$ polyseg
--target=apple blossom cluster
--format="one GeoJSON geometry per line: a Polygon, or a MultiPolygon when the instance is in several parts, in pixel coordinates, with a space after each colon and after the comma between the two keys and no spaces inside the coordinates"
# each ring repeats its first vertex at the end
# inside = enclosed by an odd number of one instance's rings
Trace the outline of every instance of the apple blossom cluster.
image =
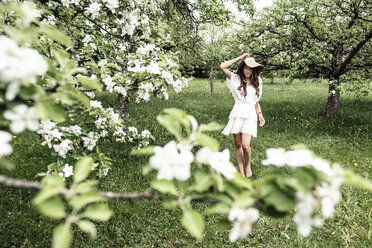
{"type": "Polygon", "coordinates": [[[10,110],[6,110],[3,115],[5,119],[10,120],[11,122],[10,126],[10,130],[14,133],[19,133],[23,132],[26,128],[30,130],[34,131],[38,130],[39,126],[39,121],[37,117],[36,112],[34,107],[28,107],[27,105],[23,104],[18,104],[10,110]]]}
{"type": "Polygon", "coordinates": [[[235,242],[237,239],[241,238],[245,238],[251,231],[252,225],[258,220],[259,216],[259,211],[255,208],[250,208],[246,209],[236,208],[235,207],[230,210],[228,218],[229,221],[233,222],[233,227],[231,231],[230,230],[229,238],[231,242],[235,242]]]}
{"type": "Polygon", "coordinates": [[[339,190],[339,188],[343,181],[343,178],[338,175],[328,162],[318,158],[314,158],[312,154],[309,150],[296,150],[286,151],[281,148],[271,148],[266,151],[268,158],[262,161],[262,165],[273,165],[280,167],[287,165],[290,167],[298,167],[311,166],[315,169],[325,174],[329,178],[330,182],[323,181],[316,187],[314,191],[305,193],[301,191],[297,192],[296,196],[297,202],[297,211],[294,217],[294,220],[298,227],[300,234],[306,237],[310,234],[312,225],[318,226],[322,226],[322,219],[314,214],[315,208],[320,205],[323,217],[328,218],[332,217],[335,205],[340,201],[341,197],[339,190]]]}
{"type": "Polygon", "coordinates": [[[0,88],[6,87],[6,92],[5,96],[6,100],[10,101],[14,99],[22,86],[28,87],[27,86],[36,82],[36,77],[44,74],[48,69],[48,65],[41,55],[35,50],[28,48],[23,48],[19,47],[15,41],[5,36],[0,36],[0,88]]]}
{"type": "MultiPolygon", "coordinates": [[[[191,150],[193,145],[177,143],[175,141],[171,141],[163,147],[155,146],[154,150],[155,154],[149,158],[150,166],[158,171],[157,178],[160,179],[166,179],[170,180],[175,179],[182,181],[184,181],[190,178],[190,174],[191,164],[194,160],[194,156],[191,150]]],[[[213,152],[210,148],[204,147],[198,151],[196,158],[199,163],[206,164],[210,166],[215,171],[225,176],[228,180],[232,179],[237,171],[230,161],[230,153],[228,148],[221,152],[213,152]]]]}
{"type": "Polygon", "coordinates": [[[204,147],[198,151],[197,156],[197,160],[201,163],[210,165],[214,170],[223,175],[228,179],[231,180],[234,176],[235,172],[237,172],[236,168],[233,165],[230,161],[230,151],[227,149],[221,152],[213,152],[210,148],[206,147],[204,147]]]}

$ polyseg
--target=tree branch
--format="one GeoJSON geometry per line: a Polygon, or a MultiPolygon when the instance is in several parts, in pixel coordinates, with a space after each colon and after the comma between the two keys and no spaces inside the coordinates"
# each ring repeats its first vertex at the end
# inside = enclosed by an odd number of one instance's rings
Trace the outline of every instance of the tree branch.
{"type": "Polygon", "coordinates": [[[334,74],[333,77],[337,78],[339,76],[344,72],[344,70],[349,63],[350,63],[353,58],[357,53],[368,41],[372,36],[372,28],[365,36],[365,38],[357,44],[357,46],[353,49],[351,51],[349,55],[344,61],[339,68],[334,74]]]}
{"type": "MultiPolygon", "coordinates": [[[[109,192],[99,192],[101,196],[110,199],[117,199],[127,201],[135,200],[140,199],[163,200],[164,198],[160,196],[153,194],[154,189],[150,187],[145,192],[141,193],[131,193],[109,192]]],[[[3,175],[0,175],[0,184],[10,187],[14,187],[26,189],[31,189],[40,191],[45,187],[37,182],[22,180],[7,177],[3,175]]],[[[197,202],[217,203],[217,201],[206,197],[201,198],[197,198],[191,200],[197,202]]],[[[61,192],[62,195],[70,194],[69,190],[65,190],[67,191],[61,192]]]]}

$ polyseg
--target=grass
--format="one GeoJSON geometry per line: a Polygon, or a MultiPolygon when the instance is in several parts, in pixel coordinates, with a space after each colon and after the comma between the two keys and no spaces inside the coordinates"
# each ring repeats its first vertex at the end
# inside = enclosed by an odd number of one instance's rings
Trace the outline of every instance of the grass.
{"type": "MultiPolygon", "coordinates": [[[[326,221],[322,227],[314,228],[310,236],[304,239],[298,234],[291,215],[281,219],[275,219],[262,215],[248,238],[231,244],[228,239],[228,231],[220,230],[216,224],[223,216],[206,216],[206,231],[202,241],[198,241],[191,237],[180,223],[181,211],[164,209],[160,202],[144,200],[129,202],[114,200],[109,202],[115,216],[107,222],[97,224],[98,236],[94,241],[75,227],[74,240],[71,247],[308,247],[372,247],[372,203],[371,194],[356,188],[342,187],[342,201],[337,205],[334,217],[326,221]]],[[[288,148],[295,143],[305,143],[320,157],[336,162],[364,177],[371,179],[372,149],[371,135],[372,125],[372,96],[357,99],[350,95],[342,95],[338,117],[332,121],[320,118],[327,100],[328,85],[324,83],[307,82],[296,80],[282,91],[281,80],[273,84],[265,82],[261,106],[267,124],[262,128],[258,127],[258,137],[252,141],[252,161],[253,179],[258,178],[267,168],[259,164],[265,155],[265,150],[271,147],[281,147],[288,148]]],[[[138,105],[133,103],[130,107],[130,125],[149,130],[157,138],[155,145],[163,145],[173,139],[156,121],[156,117],[165,107],[178,107],[195,116],[199,123],[208,123],[212,120],[225,125],[233,103],[231,94],[223,81],[216,81],[213,94],[208,94],[208,79],[196,79],[191,82],[189,87],[178,94],[171,94],[168,101],[156,100],[138,105]]],[[[29,190],[1,187],[0,212],[1,216],[0,229],[0,247],[50,247],[53,228],[59,223],[41,216],[30,204],[36,192],[29,190]]],[[[147,162],[149,158],[129,156],[132,146],[102,141],[100,148],[115,161],[109,174],[99,185],[101,191],[140,192],[148,187],[154,173],[146,177],[142,175],[142,168],[147,162]]],[[[51,162],[50,151],[47,147],[40,147],[39,137],[32,132],[24,132],[13,140],[14,152],[11,158],[17,166],[13,171],[0,170],[1,174],[23,179],[35,180],[34,176],[41,171],[46,171],[46,165],[51,162]]],[[[219,132],[212,132],[212,136],[219,140],[221,149],[229,148],[232,160],[236,165],[233,155],[234,147],[232,136],[224,136],[219,132]]],[[[117,107],[117,101],[106,93],[97,97],[106,106],[117,107]]],[[[207,205],[200,203],[194,205],[195,209],[202,211],[207,205]]]]}

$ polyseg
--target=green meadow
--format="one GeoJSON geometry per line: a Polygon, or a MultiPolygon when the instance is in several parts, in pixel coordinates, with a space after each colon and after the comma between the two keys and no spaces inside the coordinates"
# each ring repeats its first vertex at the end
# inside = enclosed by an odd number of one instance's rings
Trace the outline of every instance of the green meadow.
{"type": "MultiPolygon", "coordinates": [[[[357,188],[342,187],[342,200],[336,207],[334,216],[330,219],[325,220],[322,227],[314,227],[309,237],[303,238],[297,233],[296,226],[292,219],[293,214],[284,218],[276,219],[262,215],[247,238],[230,244],[228,237],[228,230],[222,229],[216,223],[225,216],[219,215],[210,215],[205,218],[206,229],[203,239],[199,241],[190,236],[180,223],[181,210],[166,210],[158,200],[142,200],[130,201],[110,200],[109,204],[114,213],[113,217],[107,222],[98,223],[96,240],[74,227],[74,238],[71,247],[313,247],[372,247],[372,194],[357,188]]],[[[362,176],[371,180],[372,150],[372,96],[357,98],[352,93],[341,95],[341,103],[337,119],[325,120],[320,117],[324,110],[327,101],[328,87],[326,82],[296,80],[282,90],[281,79],[276,79],[272,85],[269,80],[264,80],[263,94],[260,103],[266,123],[264,127],[258,127],[258,137],[253,139],[251,144],[253,180],[258,179],[267,168],[259,163],[265,156],[266,149],[276,147],[288,148],[295,144],[304,143],[319,156],[353,171],[362,176]]],[[[175,138],[157,123],[156,116],[160,114],[164,108],[173,107],[179,108],[192,115],[201,123],[216,122],[225,125],[234,101],[224,81],[218,79],[214,83],[214,94],[209,94],[208,79],[196,79],[191,81],[189,87],[177,94],[171,93],[168,101],[154,99],[147,103],[135,104],[133,100],[129,112],[129,126],[136,126],[139,130],[148,129],[157,140],[150,145],[163,145],[175,138]]],[[[51,247],[53,228],[59,223],[42,216],[31,204],[36,191],[1,186],[0,211],[0,247],[51,247]]],[[[99,190],[104,191],[129,192],[142,192],[147,189],[152,178],[157,175],[153,172],[146,176],[142,176],[142,167],[147,164],[149,158],[129,155],[134,147],[130,144],[119,144],[108,141],[100,144],[103,152],[113,159],[112,168],[106,178],[100,181],[99,190]]],[[[24,132],[11,141],[15,151],[10,157],[17,166],[12,170],[1,169],[1,174],[20,179],[39,180],[34,176],[39,172],[47,170],[47,165],[53,161],[48,147],[39,145],[42,141],[36,133],[24,132]]],[[[236,166],[234,155],[234,145],[232,135],[226,137],[218,131],[209,133],[220,142],[220,150],[229,148],[232,161],[236,166]]],[[[107,107],[117,107],[118,102],[108,94],[102,93],[96,97],[107,107]]],[[[202,211],[208,204],[194,202],[193,207],[198,211],[202,211]]]]}

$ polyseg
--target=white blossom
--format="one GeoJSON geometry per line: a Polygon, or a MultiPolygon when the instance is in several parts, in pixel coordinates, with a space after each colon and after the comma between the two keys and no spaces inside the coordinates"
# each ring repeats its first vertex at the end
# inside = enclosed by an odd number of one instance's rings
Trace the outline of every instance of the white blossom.
{"type": "Polygon", "coordinates": [[[95,108],[102,108],[102,103],[100,101],[92,100],[91,99],[90,104],[91,106],[95,108]]]}
{"type": "Polygon", "coordinates": [[[342,184],[343,178],[337,177],[332,178],[332,179],[330,184],[326,182],[322,182],[321,185],[316,188],[316,192],[317,194],[321,199],[321,205],[322,215],[327,218],[328,218],[332,217],[334,210],[334,206],[340,201],[341,197],[341,195],[339,191],[339,186],[342,184]]]}
{"type": "Polygon", "coordinates": [[[95,97],[95,93],[93,92],[86,92],[86,95],[92,99],[95,97]]]}
{"type": "Polygon", "coordinates": [[[10,110],[6,110],[4,113],[4,118],[5,118],[11,121],[10,128],[10,130],[14,133],[19,133],[26,129],[27,128],[30,130],[34,131],[38,130],[39,126],[39,122],[37,118],[36,112],[34,107],[30,107],[30,109],[27,105],[23,104],[19,104],[10,110]]]}
{"type": "Polygon", "coordinates": [[[107,89],[111,94],[114,88],[114,86],[116,86],[115,82],[113,82],[111,77],[110,75],[106,75],[106,76],[103,80],[104,84],[106,85],[107,89]]]}
{"type": "Polygon", "coordinates": [[[13,100],[18,93],[22,85],[26,86],[31,83],[36,83],[36,75],[42,75],[48,70],[48,65],[41,55],[35,50],[27,48],[19,48],[17,44],[12,40],[4,36],[0,36],[0,80],[1,82],[9,84],[5,95],[6,99],[10,101],[13,100]]]}
{"type": "Polygon", "coordinates": [[[120,94],[124,97],[128,96],[127,95],[127,91],[124,87],[120,86],[115,86],[114,89],[114,91],[120,94]]]}
{"type": "Polygon", "coordinates": [[[151,134],[148,130],[147,131],[146,129],[142,131],[141,134],[142,138],[149,138],[151,134]]]}
{"type": "Polygon", "coordinates": [[[222,152],[213,152],[210,148],[206,147],[204,147],[198,151],[197,155],[197,159],[200,163],[209,164],[213,169],[222,174],[227,178],[230,180],[234,177],[235,172],[237,171],[230,161],[230,153],[228,149],[226,149],[222,152]]]}
{"type": "Polygon", "coordinates": [[[243,238],[247,236],[250,232],[253,224],[257,221],[259,217],[259,213],[257,209],[253,208],[244,209],[238,208],[232,208],[229,213],[228,217],[229,221],[233,222],[233,227],[231,231],[230,232],[229,237],[231,242],[235,242],[238,238],[243,238]]]}
{"type": "Polygon", "coordinates": [[[58,155],[64,158],[65,158],[68,151],[73,149],[72,145],[72,141],[68,139],[65,139],[67,140],[63,140],[60,144],[57,144],[53,145],[54,150],[58,153],[58,155]]]}
{"type": "Polygon", "coordinates": [[[12,139],[12,135],[10,133],[3,131],[0,130],[0,158],[5,155],[7,155],[11,154],[13,150],[11,145],[9,143],[12,139]]]}
{"type": "Polygon", "coordinates": [[[64,168],[62,170],[64,174],[64,177],[67,178],[71,176],[72,174],[73,176],[73,166],[69,166],[68,164],[65,164],[64,168]]]}
{"type": "Polygon", "coordinates": [[[97,3],[98,2],[93,2],[93,4],[92,2],[86,10],[88,10],[86,11],[92,14],[92,18],[94,19],[99,15],[100,7],[101,9],[101,4],[97,3]]]}
{"type": "Polygon", "coordinates": [[[314,216],[313,213],[314,205],[317,203],[311,193],[305,193],[299,190],[296,194],[297,202],[298,200],[296,207],[296,213],[294,216],[294,221],[297,225],[298,230],[301,235],[305,237],[306,237],[310,234],[312,225],[320,226],[322,225],[322,221],[318,216],[314,216]]]}
{"type": "Polygon", "coordinates": [[[191,164],[194,158],[194,157],[191,151],[184,150],[178,151],[175,141],[171,141],[163,147],[155,146],[154,149],[155,155],[150,157],[150,164],[152,168],[158,170],[157,179],[166,179],[170,180],[175,179],[183,181],[187,180],[190,176],[190,170],[191,164]]]}

